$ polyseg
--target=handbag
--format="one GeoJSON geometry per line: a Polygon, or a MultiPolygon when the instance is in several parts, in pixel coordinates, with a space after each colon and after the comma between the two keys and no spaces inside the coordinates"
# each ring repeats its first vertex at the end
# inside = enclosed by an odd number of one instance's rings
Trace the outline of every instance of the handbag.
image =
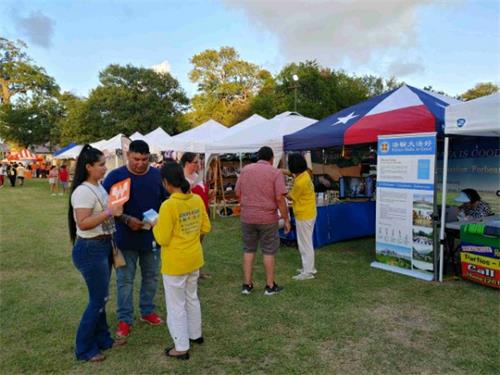
{"type": "MultiPolygon", "coordinates": [[[[111,219],[106,219],[103,223],[107,230],[111,236],[112,252],[112,263],[114,268],[117,269],[126,266],[126,261],[124,257],[122,252],[117,245],[113,228],[115,223],[111,223],[111,219]]],[[[105,210],[105,208],[99,197],[95,191],[87,185],[81,184],[88,188],[96,197],[103,211],[105,210]]]]}

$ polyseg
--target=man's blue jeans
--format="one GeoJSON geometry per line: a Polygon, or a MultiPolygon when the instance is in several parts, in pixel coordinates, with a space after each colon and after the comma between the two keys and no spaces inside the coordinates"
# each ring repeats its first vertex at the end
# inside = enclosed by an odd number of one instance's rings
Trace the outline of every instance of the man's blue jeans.
{"type": "Polygon", "coordinates": [[[106,317],[105,306],[108,299],[109,284],[111,269],[110,258],[112,249],[110,239],[92,240],[77,239],[73,248],[72,254],[73,262],[76,267],[81,273],[87,285],[89,297],[89,302],[84,312],[77,332],[75,353],[78,360],[88,360],[103,350],[111,348],[114,342],[110,335],[106,317]]]}
{"type": "Polygon", "coordinates": [[[116,269],[117,281],[117,314],[118,320],[129,324],[133,324],[133,288],[135,275],[138,261],[140,266],[141,272],[140,306],[141,316],[145,316],[155,311],[155,306],[153,302],[156,293],[158,282],[160,255],[157,249],[151,250],[140,250],[136,251],[130,250],[122,250],[127,266],[116,269]]]}

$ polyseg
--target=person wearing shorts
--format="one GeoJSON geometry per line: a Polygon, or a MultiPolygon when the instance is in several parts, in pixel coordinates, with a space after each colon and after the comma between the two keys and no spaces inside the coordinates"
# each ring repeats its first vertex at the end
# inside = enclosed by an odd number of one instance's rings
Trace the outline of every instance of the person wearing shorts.
{"type": "Polygon", "coordinates": [[[265,295],[273,295],[278,293],[283,289],[274,281],[275,257],[280,245],[278,230],[279,226],[278,209],[285,223],[285,232],[290,232],[290,222],[285,199],[286,191],[284,177],[278,169],[273,167],[274,154],[271,148],[264,146],[258,152],[258,162],[244,167],[236,184],[236,193],[240,200],[241,212],[241,223],[244,255],[243,264],[244,282],[242,286],[242,294],[250,294],[254,287],[252,276],[253,266],[256,251],[259,247],[263,254],[263,260],[266,277],[265,295]]]}
{"type": "Polygon", "coordinates": [[[69,179],[69,174],[66,166],[64,165],[63,164],[60,168],[59,175],[59,180],[62,190],[62,192],[58,194],[61,195],[63,195],[67,193],[68,189],[69,179]]]}
{"type": "Polygon", "coordinates": [[[58,188],[58,176],[59,174],[57,169],[56,166],[51,166],[50,169],[48,176],[51,195],[54,196],[56,195],[58,188]]]}

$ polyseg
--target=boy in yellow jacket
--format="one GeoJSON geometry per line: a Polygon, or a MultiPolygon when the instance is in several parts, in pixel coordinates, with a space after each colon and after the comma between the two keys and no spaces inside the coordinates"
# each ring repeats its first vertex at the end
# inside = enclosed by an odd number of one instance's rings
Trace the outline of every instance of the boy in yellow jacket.
{"type": "Polygon", "coordinates": [[[189,182],[185,179],[181,165],[172,162],[166,164],[161,171],[162,178],[166,188],[171,195],[161,206],[157,222],[153,229],[156,241],[161,247],[161,271],[163,278],[167,309],[167,325],[175,345],[164,350],[166,356],[184,360],[189,359],[190,342],[203,343],[201,323],[201,310],[197,292],[197,283],[199,275],[199,269],[204,265],[202,245],[200,240],[201,236],[209,232],[211,228],[210,222],[202,199],[198,196],[191,193],[189,182]]]}

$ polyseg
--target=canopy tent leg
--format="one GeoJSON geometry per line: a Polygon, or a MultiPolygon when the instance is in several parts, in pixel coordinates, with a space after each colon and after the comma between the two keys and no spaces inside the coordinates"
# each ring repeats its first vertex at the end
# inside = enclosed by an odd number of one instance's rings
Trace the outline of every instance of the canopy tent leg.
{"type": "Polygon", "coordinates": [[[440,234],[439,263],[439,282],[443,282],[443,269],[444,261],[443,257],[444,249],[445,229],[446,221],[446,210],[447,188],[448,160],[449,144],[449,137],[446,136],[444,142],[443,168],[442,196],[441,209],[441,219],[440,234]]]}

